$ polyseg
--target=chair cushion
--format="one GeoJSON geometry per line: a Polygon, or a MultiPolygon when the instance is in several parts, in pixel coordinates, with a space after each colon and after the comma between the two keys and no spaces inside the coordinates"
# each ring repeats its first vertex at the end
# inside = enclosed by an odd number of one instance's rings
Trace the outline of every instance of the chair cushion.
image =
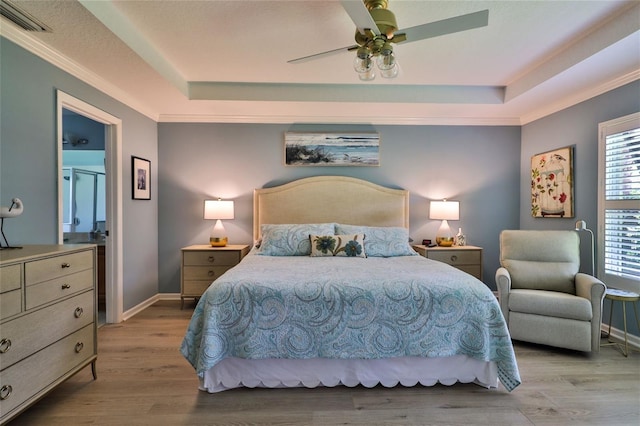
{"type": "Polygon", "coordinates": [[[568,294],[562,292],[526,289],[514,289],[510,292],[509,299],[509,310],[515,312],[526,313],[559,318],[563,318],[584,321],[591,321],[593,314],[591,304],[589,300],[581,297],[568,294]]]}
{"type": "Polygon", "coordinates": [[[559,291],[575,295],[575,287],[574,278],[579,269],[579,237],[575,231],[540,231],[518,230],[505,230],[500,235],[500,264],[510,272],[513,289],[534,289],[559,291]]]}

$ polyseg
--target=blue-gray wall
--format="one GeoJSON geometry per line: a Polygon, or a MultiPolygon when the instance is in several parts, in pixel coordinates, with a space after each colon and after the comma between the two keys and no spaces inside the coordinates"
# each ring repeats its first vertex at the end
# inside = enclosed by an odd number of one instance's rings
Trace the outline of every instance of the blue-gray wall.
{"type": "MultiPolygon", "coordinates": [[[[525,229],[574,229],[576,220],[585,220],[597,240],[598,152],[598,127],[599,123],[640,111],[640,81],[636,81],[526,125],[522,127],[520,199],[520,228],[525,229]],[[575,211],[575,218],[533,218],[530,213],[530,158],[535,154],[570,145],[574,145],[575,211]]],[[[588,233],[581,232],[581,271],[591,273],[591,241],[588,233]]],[[[623,329],[623,323],[620,306],[616,307],[612,324],[614,328],[623,329]]],[[[636,335],[640,333],[633,317],[629,315],[628,320],[629,331],[636,335]]],[[[605,300],[603,319],[608,323],[610,302],[605,300]]]]}
{"type": "Polygon", "coordinates": [[[3,38],[0,39],[0,205],[9,205],[11,198],[20,197],[24,203],[24,214],[6,221],[4,231],[11,245],[58,243],[57,191],[56,89],[61,90],[123,120],[122,177],[124,183],[123,194],[124,273],[123,286],[124,298],[123,305],[126,310],[157,294],[158,287],[157,230],[157,123],[3,38]],[[152,160],[152,201],[131,201],[131,154],[152,160]]]}
{"type": "Polygon", "coordinates": [[[450,223],[453,228],[462,227],[469,244],[484,247],[484,282],[492,288],[496,287],[493,276],[498,265],[498,234],[503,227],[517,228],[519,219],[520,127],[426,126],[372,126],[365,129],[377,131],[381,136],[380,167],[292,167],[284,165],[284,132],[292,130],[354,130],[364,130],[359,126],[299,126],[252,124],[201,124],[159,123],[159,238],[160,292],[179,292],[180,248],[192,244],[206,244],[212,222],[203,220],[203,201],[209,197],[235,200],[235,219],[224,222],[231,243],[252,243],[252,189],[280,184],[307,176],[334,174],[361,178],[383,185],[408,189],[410,193],[410,235],[417,242],[425,238],[433,239],[440,222],[427,219],[429,200],[446,198],[460,201],[461,219],[450,223]]]}
{"type": "MultiPolygon", "coordinates": [[[[236,200],[236,218],[225,224],[232,242],[251,242],[252,189],[319,174],[339,174],[367,179],[380,184],[409,189],[411,193],[411,235],[416,241],[434,236],[438,223],[427,219],[427,200],[446,197],[461,201],[461,220],[451,226],[463,228],[470,243],[484,247],[484,282],[494,289],[493,275],[498,264],[498,234],[501,229],[572,229],[577,218],[596,224],[597,146],[597,123],[640,110],[640,82],[635,82],[521,127],[376,126],[364,129],[378,131],[381,136],[381,166],[373,168],[285,167],[283,163],[283,133],[290,130],[362,130],[362,127],[240,124],[199,124],[157,123],[0,37],[0,205],[7,205],[12,197],[21,197],[25,204],[25,213],[5,223],[5,233],[13,244],[57,243],[57,196],[55,90],[60,89],[123,120],[124,297],[124,308],[128,309],[160,292],[177,292],[179,288],[179,248],[187,245],[206,242],[210,224],[202,219],[202,203],[205,198],[218,197],[236,200]],[[575,145],[575,181],[576,219],[535,219],[530,216],[530,158],[534,154],[566,145],[575,145]],[[132,201],[130,194],[130,155],[140,156],[152,160],[152,201],[132,201]]],[[[613,325],[621,329],[621,319],[618,315],[613,325]]],[[[588,269],[589,257],[585,254],[582,264],[588,269]]],[[[608,316],[608,304],[605,304],[605,320],[608,316]]]]}

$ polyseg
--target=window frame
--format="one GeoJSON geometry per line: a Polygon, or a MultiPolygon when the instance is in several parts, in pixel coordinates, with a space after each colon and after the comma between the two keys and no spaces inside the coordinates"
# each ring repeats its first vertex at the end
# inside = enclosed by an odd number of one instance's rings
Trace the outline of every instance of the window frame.
{"type": "Polygon", "coordinates": [[[629,291],[640,292],[640,280],[605,273],[605,211],[608,209],[623,209],[640,210],[640,199],[636,200],[611,200],[607,201],[605,195],[606,172],[605,155],[607,136],[616,134],[636,128],[640,128],[640,112],[638,112],[604,122],[598,124],[598,198],[597,211],[598,215],[597,254],[597,276],[609,286],[629,291]]]}

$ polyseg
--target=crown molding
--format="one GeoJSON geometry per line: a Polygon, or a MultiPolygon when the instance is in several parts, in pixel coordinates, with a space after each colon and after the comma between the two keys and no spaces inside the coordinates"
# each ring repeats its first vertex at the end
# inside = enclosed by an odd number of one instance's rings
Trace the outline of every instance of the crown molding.
{"type": "Polygon", "coordinates": [[[595,97],[623,86],[627,84],[640,79],[640,68],[633,71],[585,91],[583,91],[575,95],[566,97],[558,101],[530,113],[526,114],[521,117],[521,125],[527,124],[552,114],[568,108],[595,97]]]}
{"type": "Polygon", "coordinates": [[[153,120],[158,122],[158,113],[147,106],[140,103],[116,86],[108,82],[98,75],[68,58],[61,53],[51,48],[15,25],[3,17],[0,20],[0,35],[40,58],[75,77],[98,90],[122,103],[153,120]]]}
{"type": "Polygon", "coordinates": [[[415,125],[472,126],[520,126],[520,119],[516,117],[410,117],[369,116],[358,117],[339,115],[334,116],[322,115],[305,116],[301,115],[227,115],[212,114],[210,115],[202,114],[160,114],[158,122],[175,123],[236,123],[273,124],[308,123],[323,124],[362,124],[385,125],[415,125]]]}

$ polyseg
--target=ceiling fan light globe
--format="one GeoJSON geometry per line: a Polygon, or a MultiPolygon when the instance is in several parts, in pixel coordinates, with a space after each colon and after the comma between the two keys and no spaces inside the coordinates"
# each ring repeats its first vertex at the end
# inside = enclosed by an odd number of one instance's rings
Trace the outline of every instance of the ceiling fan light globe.
{"type": "Polygon", "coordinates": [[[394,78],[398,75],[398,71],[399,69],[396,62],[390,68],[384,69],[380,68],[380,75],[384,78],[394,78]]]}
{"type": "Polygon", "coordinates": [[[357,56],[354,61],[354,68],[356,72],[361,73],[365,73],[373,70],[373,61],[371,57],[366,57],[362,58],[358,56],[357,56]]]}

